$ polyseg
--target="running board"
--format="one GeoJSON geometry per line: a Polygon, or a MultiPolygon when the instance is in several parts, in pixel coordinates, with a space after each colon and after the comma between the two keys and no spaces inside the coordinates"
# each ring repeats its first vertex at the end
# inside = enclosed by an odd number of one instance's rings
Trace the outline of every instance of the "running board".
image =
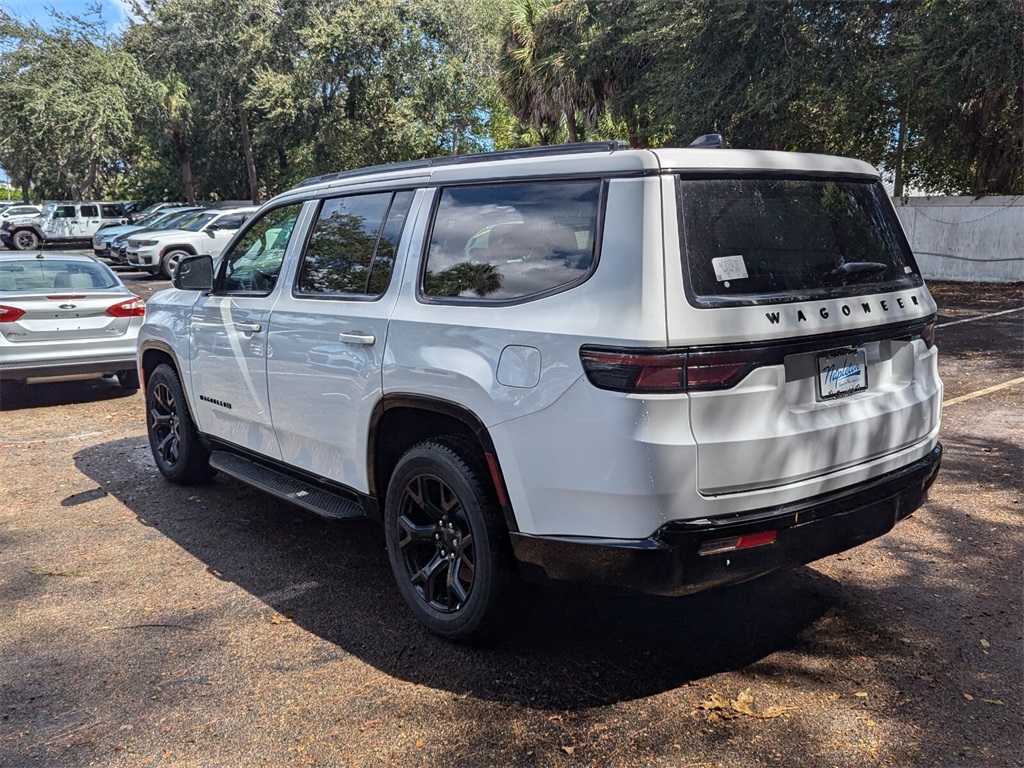
{"type": "Polygon", "coordinates": [[[210,465],[219,471],[322,516],[332,519],[353,519],[366,517],[366,511],[359,503],[319,487],[234,454],[223,451],[213,451],[210,456],[210,465]]]}

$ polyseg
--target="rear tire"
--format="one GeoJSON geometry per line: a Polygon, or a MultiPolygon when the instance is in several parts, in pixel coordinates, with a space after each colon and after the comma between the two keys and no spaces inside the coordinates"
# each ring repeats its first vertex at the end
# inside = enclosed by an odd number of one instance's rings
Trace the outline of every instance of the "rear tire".
{"type": "Polygon", "coordinates": [[[172,250],[164,255],[161,262],[160,271],[166,279],[173,279],[173,276],[181,259],[192,254],[184,250],[172,250]]]}
{"type": "Polygon", "coordinates": [[[12,248],[16,250],[34,250],[39,246],[40,240],[37,234],[33,230],[16,230],[11,237],[12,248]]]}
{"type": "Polygon", "coordinates": [[[216,472],[209,464],[209,453],[200,440],[176,371],[170,365],[161,364],[148,376],[146,391],[147,429],[151,449],[157,466],[162,475],[172,482],[182,485],[195,485],[208,482],[216,472]]]}
{"type": "Polygon", "coordinates": [[[0,380],[0,406],[3,406],[13,399],[16,399],[21,391],[23,386],[20,381],[12,380],[0,380]]]}
{"type": "Polygon", "coordinates": [[[398,589],[417,619],[432,632],[447,639],[466,639],[493,626],[497,619],[499,598],[509,587],[513,577],[512,554],[505,525],[477,445],[448,435],[418,444],[401,457],[389,483],[384,513],[387,552],[398,589]]]}
{"type": "Polygon", "coordinates": [[[134,391],[140,389],[140,383],[138,371],[134,369],[117,371],[117,377],[119,385],[124,389],[134,391]]]}

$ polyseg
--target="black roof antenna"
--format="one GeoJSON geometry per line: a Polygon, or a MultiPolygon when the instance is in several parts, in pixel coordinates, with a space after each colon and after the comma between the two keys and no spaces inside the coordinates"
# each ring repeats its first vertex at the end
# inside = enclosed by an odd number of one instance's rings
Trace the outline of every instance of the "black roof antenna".
{"type": "Polygon", "coordinates": [[[721,134],[715,133],[701,135],[688,145],[691,148],[725,148],[725,143],[721,134]]]}

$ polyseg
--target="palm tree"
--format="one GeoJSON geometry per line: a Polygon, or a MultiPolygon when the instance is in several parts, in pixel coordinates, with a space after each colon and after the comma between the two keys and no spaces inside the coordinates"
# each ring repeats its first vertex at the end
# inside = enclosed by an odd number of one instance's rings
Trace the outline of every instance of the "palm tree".
{"type": "Polygon", "coordinates": [[[522,122],[543,133],[545,129],[557,131],[564,117],[570,141],[580,141],[579,116],[588,127],[594,127],[602,109],[601,86],[589,77],[587,57],[589,44],[596,29],[586,4],[577,0],[513,0],[506,17],[504,40],[499,61],[499,82],[511,113],[522,122]]]}
{"type": "Polygon", "coordinates": [[[570,142],[580,140],[578,115],[582,115],[584,123],[589,129],[595,127],[603,106],[599,94],[600,87],[588,76],[586,59],[588,43],[593,36],[595,28],[585,3],[572,0],[563,0],[551,6],[539,25],[540,55],[536,68],[540,78],[548,90],[551,99],[565,116],[570,142]]]}
{"type": "Polygon", "coordinates": [[[194,205],[196,200],[194,180],[192,174],[190,141],[192,125],[192,105],[188,85],[175,73],[171,73],[168,77],[156,84],[157,96],[165,131],[176,153],[181,171],[185,197],[188,203],[194,205]]]}
{"type": "Polygon", "coordinates": [[[504,27],[504,38],[499,59],[499,85],[508,105],[509,111],[523,123],[544,134],[545,129],[555,132],[561,123],[562,112],[551,96],[550,89],[538,70],[540,61],[539,46],[541,42],[539,32],[541,25],[551,6],[551,0],[513,0],[507,14],[504,27]]]}

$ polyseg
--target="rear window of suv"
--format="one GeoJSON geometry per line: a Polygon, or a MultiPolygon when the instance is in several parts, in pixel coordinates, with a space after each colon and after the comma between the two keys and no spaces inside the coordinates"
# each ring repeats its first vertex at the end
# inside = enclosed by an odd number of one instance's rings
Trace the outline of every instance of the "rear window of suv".
{"type": "Polygon", "coordinates": [[[692,297],[699,305],[718,306],[770,303],[902,289],[923,284],[895,213],[881,185],[876,182],[812,179],[679,179],[684,267],[692,297]]]}

